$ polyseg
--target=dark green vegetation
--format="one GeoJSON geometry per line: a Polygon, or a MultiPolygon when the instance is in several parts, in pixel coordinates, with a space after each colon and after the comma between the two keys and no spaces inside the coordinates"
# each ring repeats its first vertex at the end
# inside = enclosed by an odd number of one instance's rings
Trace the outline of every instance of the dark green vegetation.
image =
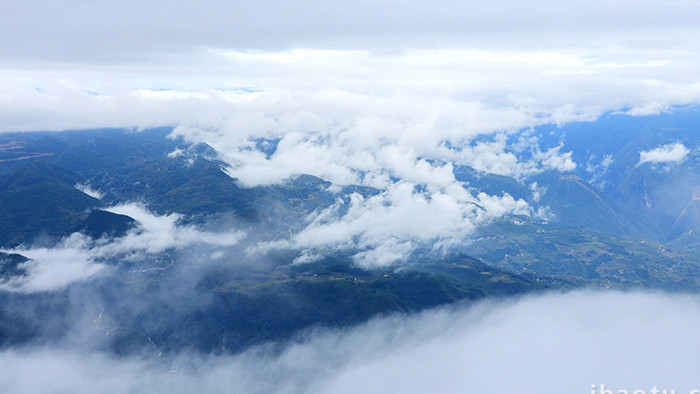
{"type": "Polygon", "coordinates": [[[550,288],[552,283],[509,273],[466,256],[455,256],[437,261],[424,262],[419,267],[397,271],[390,269],[368,271],[354,267],[344,256],[331,256],[320,262],[306,265],[282,264],[273,269],[240,266],[233,270],[228,267],[219,267],[211,270],[186,291],[179,293],[168,290],[172,286],[179,286],[176,266],[169,271],[155,270],[129,276],[115,286],[109,286],[105,300],[129,294],[129,302],[113,300],[112,307],[101,311],[102,331],[110,333],[109,349],[121,353],[152,346],[158,353],[188,348],[209,352],[224,352],[237,351],[253,344],[288,338],[291,334],[313,327],[341,327],[363,322],[376,315],[395,313],[408,313],[439,305],[489,296],[505,296],[550,288]],[[140,312],[141,304],[140,300],[148,300],[149,307],[140,312]]]}
{"type": "MultiPolygon", "coordinates": [[[[444,304],[478,299],[488,296],[508,296],[562,286],[561,282],[510,273],[464,255],[451,255],[438,260],[424,260],[400,270],[390,269],[364,270],[354,266],[348,256],[333,255],[315,263],[295,265],[281,256],[261,264],[246,262],[201,267],[202,262],[190,261],[182,256],[176,263],[175,250],[162,254],[120,264],[112,275],[77,284],[66,291],[23,295],[0,293],[6,302],[0,322],[0,338],[5,346],[47,337],[53,340],[71,336],[76,318],[86,319],[99,347],[120,354],[148,351],[155,355],[187,349],[205,352],[237,352],[255,344],[284,339],[308,329],[318,327],[342,327],[363,322],[374,316],[395,313],[409,313],[444,304]]],[[[15,264],[24,261],[21,256],[3,256],[15,264]]]]}
{"type": "Polygon", "coordinates": [[[31,240],[42,234],[53,237],[64,236],[78,230],[82,226],[88,211],[100,204],[98,200],[81,192],[74,187],[78,179],[77,175],[42,161],[36,161],[11,174],[0,179],[0,227],[4,230],[0,234],[0,245],[14,246],[31,240]]]}
{"type": "Polygon", "coordinates": [[[128,231],[136,227],[136,221],[131,217],[97,209],[93,209],[84,221],[80,231],[94,239],[102,238],[121,237],[125,236],[128,231]]]}
{"type": "Polygon", "coordinates": [[[700,265],[697,250],[691,251],[665,245],[647,238],[619,237],[600,232],[535,222],[524,216],[499,221],[480,230],[469,249],[472,255],[512,272],[565,279],[581,285],[588,284],[609,288],[657,288],[669,290],[684,290],[697,291],[700,287],[700,265]]]}
{"type": "MultiPolygon", "coordinates": [[[[577,168],[569,172],[548,171],[518,179],[480,172],[468,167],[455,167],[455,177],[473,191],[524,199],[538,214],[503,218],[479,229],[458,252],[437,253],[428,245],[422,245],[405,263],[381,269],[361,269],[354,264],[351,251],[329,250],[320,261],[294,264],[301,251],[280,249],[250,258],[243,245],[215,252],[204,247],[174,248],[161,253],[120,255],[100,261],[110,267],[109,274],[51,292],[20,294],[0,290],[0,343],[6,345],[71,337],[76,321],[87,321],[98,344],[120,354],[150,349],[156,354],[188,348],[205,352],[233,352],[257,343],[285,338],[317,326],[341,327],[363,322],[376,315],[413,312],[438,305],[545,290],[586,286],[697,291],[700,287],[700,218],[695,197],[700,197],[700,132],[700,111],[686,108],[676,114],[634,118],[611,114],[592,124],[572,124],[562,128],[544,127],[514,135],[512,139],[537,136],[545,148],[560,146],[561,152],[571,152],[577,168]],[[681,163],[639,163],[639,152],[678,142],[691,151],[681,163]]],[[[169,138],[170,129],[143,130],[104,130],[45,133],[0,134],[0,248],[8,249],[23,245],[50,246],[79,231],[100,243],[140,230],[135,219],[107,211],[116,204],[137,201],[159,215],[179,213],[180,223],[212,230],[231,230],[232,223],[248,232],[248,241],[283,239],[305,227],[308,215],[358,193],[368,197],[381,191],[351,184],[333,192],[325,180],[304,174],[275,186],[246,188],[227,175],[213,148],[169,138]],[[103,195],[98,200],[75,187],[86,184],[103,195]]],[[[0,252],[0,272],[3,282],[26,275],[31,266],[23,256],[0,252]]],[[[274,155],[274,144],[267,144],[265,154],[274,155]]],[[[526,159],[529,151],[514,152],[526,159]]]]}
{"type": "Polygon", "coordinates": [[[101,201],[78,190],[75,186],[81,180],[78,175],[69,171],[40,160],[31,163],[13,173],[0,178],[0,226],[3,230],[0,234],[0,245],[11,247],[34,242],[48,242],[68,235],[74,232],[82,231],[94,237],[122,234],[133,225],[133,219],[96,209],[105,205],[101,201]]]}

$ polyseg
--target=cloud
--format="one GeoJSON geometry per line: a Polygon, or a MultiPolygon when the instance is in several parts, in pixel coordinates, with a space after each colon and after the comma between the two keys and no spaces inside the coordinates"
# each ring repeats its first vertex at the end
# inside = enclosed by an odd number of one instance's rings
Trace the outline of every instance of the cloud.
{"type": "MultiPolygon", "coordinates": [[[[324,98],[300,96],[272,104],[252,101],[240,105],[236,113],[217,121],[211,127],[177,126],[172,134],[193,142],[205,142],[218,150],[221,159],[229,165],[226,172],[244,186],[265,186],[282,182],[301,174],[311,174],[332,182],[331,191],[339,191],[338,185],[356,184],[376,188],[378,193],[370,196],[354,195],[341,201],[315,216],[289,240],[265,240],[262,245],[253,245],[248,251],[258,251],[278,247],[287,247],[303,250],[298,263],[329,249],[355,250],[357,262],[364,266],[384,265],[405,259],[415,247],[435,243],[438,249],[463,242],[476,226],[504,215],[534,213],[527,203],[508,196],[473,195],[454,175],[454,165],[468,165],[478,170],[521,178],[548,170],[570,171],[576,167],[569,152],[561,152],[561,146],[542,148],[536,138],[513,142],[507,141],[514,131],[509,119],[473,103],[442,102],[435,115],[400,96],[382,98],[336,91],[321,93],[324,98]],[[472,142],[497,124],[513,131],[493,134],[472,142]],[[471,129],[458,127],[452,122],[469,117],[471,129]],[[527,151],[524,160],[519,153],[527,151]]],[[[425,102],[435,108],[436,103],[425,102]]]]}
{"type": "Polygon", "coordinates": [[[143,250],[149,253],[158,253],[170,248],[179,248],[199,243],[225,247],[235,245],[245,237],[245,232],[236,230],[220,233],[205,232],[191,225],[181,225],[177,223],[182,217],[177,214],[170,214],[162,216],[154,215],[138,204],[121,204],[107,209],[111,212],[129,216],[139,221],[139,227],[122,238],[114,242],[110,241],[102,247],[110,250],[114,253],[122,253],[137,250],[143,250]]]}
{"type": "Polygon", "coordinates": [[[100,352],[76,352],[69,348],[45,346],[7,349],[0,352],[0,367],[4,372],[0,386],[6,393],[101,392],[123,393],[164,391],[182,393],[198,390],[213,393],[236,392],[256,393],[271,392],[345,393],[350,392],[384,393],[395,390],[408,393],[440,392],[445,393],[481,392],[488,393],[589,393],[592,385],[629,390],[674,389],[680,393],[697,389],[696,372],[700,362],[695,352],[700,342],[696,328],[700,322],[700,305],[696,297],[680,295],[583,291],[565,294],[554,293],[503,301],[484,301],[471,306],[440,308],[413,315],[378,318],[357,327],[330,331],[314,331],[283,345],[279,351],[264,345],[233,356],[182,354],[158,360],[130,356],[117,358],[100,352]],[[42,379],[35,379],[37,371],[41,371],[42,379]]]}
{"type": "Polygon", "coordinates": [[[0,130],[58,129],[108,126],[135,127],[169,124],[208,127],[248,120],[262,110],[270,115],[267,124],[285,124],[293,119],[279,117],[295,106],[338,127],[357,117],[373,122],[382,135],[399,127],[408,132],[403,137],[416,143],[427,134],[459,142],[477,133],[532,126],[544,122],[566,123],[575,120],[591,120],[603,112],[622,108],[665,107],[698,101],[700,76],[693,66],[698,60],[695,51],[668,52],[663,45],[652,48],[621,47],[616,51],[608,47],[580,48],[574,45],[570,50],[458,46],[454,48],[426,48],[402,47],[394,53],[330,49],[312,51],[315,55],[299,55],[300,49],[269,51],[237,51],[234,57],[229,49],[213,49],[184,54],[179,64],[152,62],[125,68],[108,64],[98,68],[77,64],[54,65],[44,62],[35,67],[0,67],[0,109],[3,115],[0,130]]]}
{"type": "Polygon", "coordinates": [[[467,165],[478,170],[501,175],[516,175],[523,172],[529,172],[529,169],[523,169],[520,162],[515,153],[507,149],[506,138],[506,134],[500,134],[492,141],[479,141],[472,147],[461,149],[460,158],[456,161],[460,164],[467,165]]]}
{"type": "Polygon", "coordinates": [[[75,185],[76,189],[77,189],[86,194],[94,198],[98,199],[102,199],[103,195],[100,191],[92,189],[89,184],[77,184],[79,185],[75,185]]]}
{"type": "Polygon", "coordinates": [[[572,157],[572,152],[559,152],[564,144],[542,151],[537,138],[530,136],[524,131],[515,142],[508,142],[509,133],[496,133],[492,139],[480,140],[471,145],[462,147],[453,147],[445,157],[449,157],[458,164],[468,166],[481,171],[508,176],[518,179],[550,170],[564,172],[573,171],[577,166],[572,157]]]}
{"type": "Polygon", "coordinates": [[[537,182],[534,182],[529,185],[529,188],[532,192],[532,201],[535,202],[539,202],[539,201],[543,195],[547,193],[547,188],[544,186],[539,186],[537,182]]]}
{"type": "Polygon", "coordinates": [[[475,196],[454,180],[442,190],[422,190],[414,183],[403,181],[393,183],[382,193],[367,197],[354,192],[347,201],[341,201],[312,217],[310,223],[288,241],[265,244],[262,248],[287,246],[304,250],[360,250],[355,256],[355,261],[363,267],[385,266],[405,259],[419,245],[438,249],[464,243],[466,238],[478,225],[507,214],[531,214],[533,209],[523,200],[516,200],[511,195],[495,196],[479,193],[475,196]]]}
{"type": "Polygon", "coordinates": [[[507,0],[486,3],[412,0],[407,2],[385,1],[380,5],[364,1],[341,5],[318,1],[290,2],[273,0],[248,4],[206,0],[195,8],[184,2],[167,7],[128,0],[116,6],[106,3],[57,5],[44,0],[0,4],[0,35],[14,38],[0,42],[3,60],[0,64],[0,131],[120,126],[193,125],[201,127],[246,120],[252,108],[273,112],[267,122],[285,121],[275,109],[297,104],[332,125],[343,126],[342,120],[364,117],[378,128],[400,132],[416,146],[435,133],[438,139],[462,142],[478,132],[527,127],[543,122],[563,123],[574,120],[593,119],[605,111],[627,108],[632,115],[651,113],[678,104],[697,102],[700,97],[696,17],[700,14],[700,5],[693,1],[567,1],[556,7],[543,0],[529,1],[527,6],[507,0]],[[342,108],[354,116],[328,116],[342,108]]]}
{"type": "Polygon", "coordinates": [[[661,163],[680,163],[685,159],[690,152],[690,150],[681,143],[677,142],[677,143],[668,144],[648,151],[640,151],[640,159],[637,165],[648,163],[656,164],[661,163]]]}
{"type": "Polygon", "coordinates": [[[107,274],[115,259],[134,260],[147,254],[161,253],[169,249],[180,249],[195,245],[208,245],[214,247],[230,247],[240,242],[247,235],[242,231],[236,230],[218,233],[207,232],[190,225],[178,225],[180,216],[176,214],[156,216],[137,204],[123,204],[107,209],[112,212],[127,215],[137,220],[138,226],[122,238],[93,240],[79,233],[74,233],[55,246],[40,248],[17,248],[6,252],[22,254],[30,259],[19,267],[26,271],[26,275],[11,277],[0,285],[0,290],[27,293],[55,291],[60,290],[76,282],[88,280],[97,275],[107,274]]]}
{"type": "Polygon", "coordinates": [[[547,170],[553,170],[561,172],[569,172],[575,170],[577,166],[572,157],[572,152],[560,153],[560,149],[564,146],[562,145],[553,148],[551,148],[545,152],[538,152],[535,157],[540,161],[543,168],[547,170]]]}
{"type": "Polygon", "coordinates": [[[632,108],[624,112],[624,114],[632,116],[645,116],[658,114],[665,111],[669,109],[667,105],[655,102],[650,102],[641,106],[632,108]]]}
{"type": "Polygon", "coordinates": [[[19,266],[26,272],[26,276],[13,277],[0,284],[0,290],[24,292],[29,293],[51,291],[63,288],[74,282],[86,280],[105,270],[108,266],[104,263],[98,262],[96,256],[90,252],[89,241],[86,237],[79,234],[75,234],[62,241],[57,247],[47,248],[19,249],[11,251],[32,259],[19,266]]]}
{"type": "Polygon", "coordinates": [[[586,171],[591,175],[589,182],[602,190],[604,190],[607,184],[607,183],[604,179],[610,166],[614,163],[613,155],[607,154],[600,159],[593,155],[590,156],[586,164],[586,171]]]}
{"type": "MultiPolygon", "coordinates": [[[[529,298],[512,305],[502,305],[490,310],[450,315],[450,327],[437,336],[415,343],[409,340],[378,357],[346,367],[321,387],[323,392],[343,393],[358,390],[365,392],[381,392],[389,388],[403,392],[496,392],[541,393],[589,392],[591,384],[633,390],[641,388],[648,390],[655,386],[676,389],[685,392],[696,386],[690,364],[697,365],[698,360],[686,346],[700,341],[692,327],[700,318],[697,300],[669,297],[664,295],[583,293],[529,298]],[[674,332],[680,332],[680,337],[674,338],[674,332]]],[[[429,316],[444,322],[441,317],[429,316]]]]}

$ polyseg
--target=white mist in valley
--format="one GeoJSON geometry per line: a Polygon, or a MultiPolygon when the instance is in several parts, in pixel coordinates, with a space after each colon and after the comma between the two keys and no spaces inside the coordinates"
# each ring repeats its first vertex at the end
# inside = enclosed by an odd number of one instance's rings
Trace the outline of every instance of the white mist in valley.
{"type": "Polygon", "coordinates": [[[16,348],[0,352],[0,391],[8,393],[108,392],[112,393],[151,392],[187,393],[195,391],[213,393],[382,393],[391,392],[414,393],[590,393],[593,385],[616,390],[644,390],[649,393],[654,388],[689,392],[698,387],[697,371],[700,366],[700,330],[700,300],[695,296],[659,293],[579,291],[526,296],[516,299],[483,301],[467,306],[444,307],[412,315],[377,318],[354,328],[310,331],[285,344],[259,346],[238,355],[223,356],[183,353],[167,358],[118,357],[59,345],[16,348]]]}

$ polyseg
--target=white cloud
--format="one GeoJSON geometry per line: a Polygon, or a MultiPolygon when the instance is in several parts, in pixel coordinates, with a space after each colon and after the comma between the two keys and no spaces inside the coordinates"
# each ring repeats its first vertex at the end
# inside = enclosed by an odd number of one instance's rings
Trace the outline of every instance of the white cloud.
{"type": "Polygon", "coordinates": [[[162,90],[144,89],[132,89],[132,94],[146,101],[181,101],[191,99],[206,100],[210,97],[203,93],[181,91],[166,89],[162,90]]]}
{"type": "Polygon", "coordinates": [[[79,184],[74,187],[82,192],[94,198],[98,199],[102,199],[103,195],[100,191],[92,189],[89,184],[79,184]]]}
{"type": "Polygon", "coordinates": [[[532,192],[532,201],[533,201],[538,203],[542,196],[546,193],[547,189],[545,186],[539,186],[537,182],[534,182],[529,185],[529,188],[532,192]]]}
{"type": "Polygon", "coordinates": [[[529,136],[525,132],[515,143],[508,143],[508,133],[499,133],[489,140],[480,140],[469,146],[454,148],[448,153],[442,156],[454,160],[456,164],[466,165],[478,170],[501,175],[509,176],[518,179],[545,171],[551,170],[563,172],[573,171],[577,166],[572,157],[572,152],[560,152],[562,145],[542,151],[537,138],[529,136]],[[528,159],[520,159],[522,152],[526,152],[532,157],[528,159]]]}
{"type": "MultiPolygon", "coordinates": [[[[508,133],[539,124],[591,120],[606,111],[628,108],[630,116],[654,113],[674,105],[700,102],[699,2],[691,1],[624,0],[620,1],[514,2],[394,1],[384,2],[241,2],[206,0],[192,9],[187,1],[173,4],[127,0],[117,4],[28,0],[0,4],[0,36],[13,38],[0,41],[0,131],[101,127],[178,125],[176,134],[213,145],[230,166],[229,172],[247,185],[276,183],[298,173],[312,173],[339,184],[358,183],[381,188],[379,196],[353,196],[343,214],[340,204],[318,214],[303,231],[276,245],[303,247],[308,260],[329,245],[362,249],[355,259],[366,265],[385,265],[405,257],[416,244],[429,240],[456,242],[482,221],[510,213],[532,213],[526,203],[508,196],[472,195],[449,174],[453,164],[469,165],[479,170],[518,177],[549,169],[574,170],[570,151],[531,149],[533,160],[520,161],[507,141],[508,133]],[[253,148],[255,138],[281,139],[271,158],[253,148]],[[494,139],[473,141],[479,134],[500,132],[494,139]]],[[[194,372],[172,373],[148,362],[51,350],[4,351],[0,356],[2,392],[172,391],[279,391],[365,391],[550,392],[588,392],[591,382],[621,387],[663,385],[679,389],[697,383],[698,311],[696,302],[668,296],[584,294],[530,299],[492,311],[476,308],[468,312],[432,311],[409,321],[396,318],[374,322],[345,334],[332,334],[290,347],[280,358],[246,356],[201,361],[194,372]],[[36,370],[48,372],[36,380],[36,370]]],[[[136,216],[142,227],[118,241],[93,243],[74,235],[57,248],[30,251],[29,277],[4,284],[20,291],[45,291],[90,278],[105,270],[100,259],[133,250],[152,253],[202,242],[224,247],[240,241],[242,233],[214,234],[178,224],[178,216],[157,217],[131,205],[114,210],[136,216]]],[[[640,153],[640,164],[681,162],[689,152],[679,143],[640,153]]]]}
{"type": "Polygon", "coordinates": [[[69,236],[56,246],[47,248],[19,248],[7,251],[23,255],[31,259],[20,267],[26,270],[26,275],[11,277],[0,285],[0,289],[9,291],[29,293],[60,290],[75,282],[87,280],[99,274],[103,274],[108,271],[108,260],[119,257],[133,259],[146,253],[155,254],[172,248],[179,249],[194,245],[211,245],[217,247],[223,247],[235,245],[245,237],[245,233],[241,231],[214,233],[202,231],[196,227],[178,224],[179,216],[175,214],[160,216],[154,215],[141,206],[134,204],[124,204],[110,208],[109,211],[130,216],[138,221],[138,226],[122,238],[112,239],[102,239],[95,241],[79,233],[69,236]]]}
{"type": "Polygon", "coordinates": [[[357,391],[377,393],[390,389],[410,393],[431,392],[454,393],[472,392],[537,393],[590,392],[591,383],[631,391],[641,388],[649,391],[653,386],[678,389],[683,393],[697,387],[692,370],[700,361],[687,346],[700,340],[692,327],[700,318],[700,309],[696,300],[657,295],[584,293],[526,299],[513,305],[500,306],[493,310],[451,315],[446,322],[436,315],[424,318],[435,318],[452,327],[426,340],[401,342],[401,346],[391,346],[392,351],[347,366],[337,375],[320,385],[321,392],[340,393],[357,391]]]}
{"type": "MultiPolygon", "coordinates": [[[[700,97],[697,28],[700,5],[694,1],[567,1],[553,8],[550,1],[536,0],[523,4],[502,0],[487,3],[415,0],[400,2],[393,0],[377,5],[365,0],[341,5],[317,1],[295,2],[276,0],[252,3],[233,3],[220,0],[204,0],[194,9],[185,3],[172,4],[167,8],[130,0],[116,6],[105,3],[86,5],[73,2],[57,7],[47,0],[30,0],[0,5],[0,35],[14,38],[0,42],[3,59],[0,63],[0,130],[13,130],[177,124],[207,126],[231,113],[240,116],[237,106],[255,101],[257,106],[288,106],[290,102],[306,102],[305,109],[327,116],[322,103],[329,99],[359,116],[401,111],[401,118],[420,126],[405,137],[417,145],[426,132],[439,134],[450,130],[452,137],[467,138],[474,132],[529,126],[540,121],[564,122],[595,117],[603,111],[630,107],[629,114],[647,114],[678,104],[696,102],[700,97]],[[361,111],[351,99],[366,100],[369,111],[361,111]]],[[[398,124],[392,117],[387,121],[394,130],[398,124]]]]}
{"type": "Polygon", "coordinates": [[[422,191],[413,183],[401,181],[392,184],[383,192],[377,195],[366,197],[356,194],[351,195],[349,203],[341,202],[319,213],[302,231],[293,235],[290,241],[282,244],[274,243],[267,246],[290,246],[302,249],[360,249],[354,258],[361,266],[368,267],[388,265],[406,258],[416,246],[430,244],[434,249],[459,244],[479,225],[507,214],[531,214],[533,209],[523,200],[515,200],[511,195],[493,196],[482,193],[474,196],[456,182],[440,191],[422,191]]]}
{"type": "Polygon", "coordinates": [[[572,157],[572,152],[560,153],[561,145],[550,149],[545,152],[538,152],[536,155],[536,159],[541,162],[542,168],[549,170],[553,170],[561,172],[569,172],[575,170],[577,166],[572,157]]]}
{"type": "Polygon", "coordinates": [[[178,220],[182,217],[176,213],[158,217],[138,204],[121,204],[108,209],[108,211],[129,216],[137,220],[139,224],[138,228],[134,231],[129,232],[126,236],[113,242],[109,242],[102,247],[109,250],[113,253],[123,253],[134,250],[141,250],[151,253],[158,253],[170,248],[179,248],[198,243],[219,246],[230,246],[235,245],[245,237],[245,232],[235,230],[231,232],[219,233],[205,232],[191,225],[179,225],[178,220]]]}
{"type": "Polygon", "coordinates": [[[613,162],[613,156],[609,154],[603,156],[602,160],[598,163],[595,162],[598,160],[593,154],[589,158],[586,167],[586,171],[594,176],[602,176],[613,162]]]}
{"type": "Polygon", "coordinates": [[[683,161],[691,151],[681,143],[677,142],[677,143],[668,144],[648,151],[640,151],[640,158],[638,165],[646,163],[658,164],[659,163],[679,163],[683,161]]]}
{"type": "Polygon", "coordinates": [[[669,109],[667,105],[661,103],[655,102],[650,102],[641,106],[635,107],[628,110],[623,113],[631,116],[645,116],[658,114],[665,111],[669,109]]]}
{"type": "Polygon", "coordinates": [[[353,256],[353,260],[358,264],[366,268],[379,267],[388,266],[394,264],[398,261],[403,261],[414,250],[415,246],[413,242],[409,241],[402,241],[396,238],[385,239],[380,243],[373,245],[373,248],[358,253],[353,256]]]}
{"type": "Polygon", "coordinates": [[[515,175],[522,172],[520,163],[515,153],[507,150],[506,140],[507,136],[501,133],[494,141],[479,141],[472,147],[462,149],[458,161],[459,164],[464,164],[479,170],[501,175],[515,175]]]}
{"type": "Polygon", "coordinates": [[[590,175],[589,183],[592,184],[604,191],[608,183],[605,179],[605,177],[609,168],[613,162],[613,155],[607,154],[600,159],[594,155],[590,156],[586,164],[586,170],[590,175]]]}
{"type": "Polygon", "coordinates": [[[77,281],[86,280],[104,271],[108,266],[99,262],[89,249],[89,242],[87,238],[79,234],[73,234],[56,247],[48,248],[18,249],[11,252],[19,253],[31,259],[19,266],[26,271],[26,276],[14,277],[0,284],[0,290],[15,291],[31,293],[57,290],[77,281]]]}
{"type": "Polygon", "coordinates": [[[412,316],[380,318],[351,329],[313,332],[287,345],[278,353],[270,352],[268,347],[256,348],[236,356],[212,356],[185,354],[158,360],[130,357],[117,358],[97,352],[80,352],[67,348],[36,347],[3,350],[0,354],[0,367],[4,372],[0,385],[5,393],[169,392],[174,393],[201,392],[292,393],[385,393],[391,391],[410,393],[462,393],[466,392],[539,394],[590,393],[591,384],[604,385],[614,391],[644,389],[648,394],[653,387],[685,393],[698,388],[697,373],[700,363],[696,350],[700,344],[700,304],[695,296],[584,291],[577,293],[530,296],[517,300],[480,302],[469,307],[454,307],[431,310],[412,316]],[[36,379],[37,371],[41,371],[42,379],[36,379]]]}

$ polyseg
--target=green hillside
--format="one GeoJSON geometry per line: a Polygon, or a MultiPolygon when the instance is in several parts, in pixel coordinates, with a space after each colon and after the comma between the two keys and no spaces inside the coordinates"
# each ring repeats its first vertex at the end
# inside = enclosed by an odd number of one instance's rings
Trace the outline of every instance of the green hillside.
{"type": "Polygon", "coordinates": [[[44,161],[36,161],[13,173],[0,178],[0,229],[0,245],[15,246],[24,243],[35,241],[37,237],[46,236],[50,238],[64,236],[78,229],[91,210],[101,205],[100,201],[74,188],[81,179],[74,173],[52,165],[44,161]]]}

